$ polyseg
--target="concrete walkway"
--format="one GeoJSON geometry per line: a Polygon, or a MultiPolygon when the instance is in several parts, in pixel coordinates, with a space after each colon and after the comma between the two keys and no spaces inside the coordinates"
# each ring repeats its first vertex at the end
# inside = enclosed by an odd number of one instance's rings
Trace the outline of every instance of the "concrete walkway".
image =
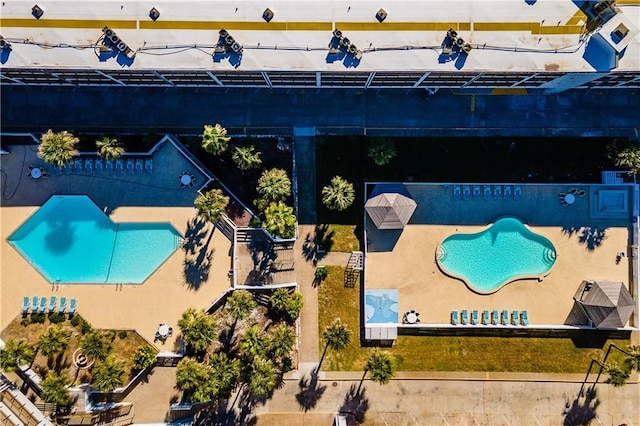
{"type": "Polygon", "coordinates": [[[299,236],[294,246],[297,281],[301,295],[302,293],[304,305],[300,315],[300,337],[299,358],[300,370],[311,370],[319,361],[318,305],[318,296],[317,289],[313,284],[315,273],[315,267],[312,261],[306,259],[303,250],[306,234],[314,235],[315,225],[299,225],[299,236]]]}
{"type": "Polygon", "coordinates": [[[297,211],[299,224],[312,224],[316,223],[316,180],[315,137],[315,127],[302,128],[294,127],[294,154],[295,162],[294,166],[295,170],[297,190],[297,211]]]}

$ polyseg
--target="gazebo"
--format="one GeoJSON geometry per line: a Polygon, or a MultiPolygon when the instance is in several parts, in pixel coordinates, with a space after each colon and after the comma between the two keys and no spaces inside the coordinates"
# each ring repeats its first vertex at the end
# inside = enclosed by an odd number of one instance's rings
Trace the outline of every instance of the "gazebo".
{"type": "Polygon", "coordinates": [[[365,205],[365,210],[378,229],[402,229],[406,226],[415,210],[417,205],[403,184],[376,184],[370,196],[365,205]]]}
{"type": "Polygon", "coordinates": [[[589,321],[596,328],[620,328],[625,326],[630,317],[633,313],[635,304],[633,298],[625,286],[623,282],[599,281],[583,281],[574,296],[575,301],[579,305],[589,321]]]}

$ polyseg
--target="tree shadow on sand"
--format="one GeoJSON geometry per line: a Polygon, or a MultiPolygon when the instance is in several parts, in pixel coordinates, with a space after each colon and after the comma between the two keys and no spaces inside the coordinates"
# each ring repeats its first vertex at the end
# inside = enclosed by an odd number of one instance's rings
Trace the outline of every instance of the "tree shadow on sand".
{"type": "Polygon", "coordinates": [[[213,403],[198,413],[195,417],[194,422],[194,426],[207,426],[211,425],[222,426],[249,425],[255,425],[257,421],[256,417],[252,415],[253,410],[259,402],[258,400],[249,393],[241,390],[232,403],[230,405],[229,400],[221,400],[217,403],[213,403]]]}
{"type": "Polygon", "coordinates": [[[563,412],[564,417],[563,426],[567,426],[588,425],[596,416],[596,410],[600,403],[595,389],[589,388],[583,392],[579,393],[573,401],[566,400],[563,412]]]}
{"type": "Polygon", "coordinates": [[[326,252],[330,251],[334,243],[333,238],[335,234],[335,231],[329,231],[329,225],[317,225],[314,230],[313,236],[310,232],[306,234],[302,249],[303,255],[306,261],[311,261],[315,264],[326,256],[326,252]]]}
{"type": "Polygon", "coordinates": [[[201,245],[203,240],[207,233],[205,228],[206,222],[199,217],[195,217],[188,221],[183,244],[182,246],[186,253],[195,254],[197,249],[201,245]]]}
{"type": "Polygon", "coordinates": [[[573,226],[565,226],[561,231],[569,236],[578,235],[578,241],[586,246],[588,250],[592,251],[601,245],[606,236],[606,232],[607,228],[603,227],[574,226],[573,226]]]}
{"type": "Polygon", "coordinates": [[[202,244],[202,240],[207,232],[204,228],[204,223],[201,229],[197,229],[198,225],[194,223],[193,231],[186,231],[190,239],[185,238],[185,258],[183,262],[183,274],[186,285],[191,289],[198,290],[202,284],[208,279],[212,258],[214,253],[214,249],[209,249],[209,245],[216,229],[213,225],[211,231],[206,242],[202,244]]]}
{"type": "Polygon", "coordinates": [[[310,377],[308,379],[306,376],[302,377],[298,383],[300,390],[295,396],[298,403],[305,412],[315,407],[323,395],[326,389],[326,386],[321,385],[318,378],[319,368],[315,368],[311,373],[310,377]]]}
{"type": "Polygon", "coordinates": [[[351,386],[340,408],[340,413],[347,416],[347,420],[349,424],[356,424],[363,423],[365,419],[365,415],[369,407],[369,402],[365,395],[367,389],[354,383],[351,386]]]}

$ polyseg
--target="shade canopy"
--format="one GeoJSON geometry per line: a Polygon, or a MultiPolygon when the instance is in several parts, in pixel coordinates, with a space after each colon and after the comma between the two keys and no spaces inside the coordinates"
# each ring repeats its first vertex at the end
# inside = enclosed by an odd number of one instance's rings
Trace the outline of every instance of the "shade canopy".
{"type": "Polygon", "coordinates": [[[369,216],[378,229],[402,229],[406,226],[415,210],[417,205],[408,192],[404,185],[400,184],[378,184],[374,188],[370,197],[365,204],[365,208],[369,216]]]}
{"type": "Polygon", "coordinates": [[[582,307],[584,312],[591,321],[594,327],[599,328],[617,328],[624,327],[633,313],[634,309],[634,300],[623,282],[599,281],[583,281],[580,286],[574,298],[582,307]]]}

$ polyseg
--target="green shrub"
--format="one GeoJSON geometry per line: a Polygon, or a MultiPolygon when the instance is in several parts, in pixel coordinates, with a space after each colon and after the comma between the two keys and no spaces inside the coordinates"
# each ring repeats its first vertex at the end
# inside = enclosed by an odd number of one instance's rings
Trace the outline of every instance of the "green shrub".
{"type": "Polygon", "coordinates": [[[115,330],[109,330],[105,332],[105,333],[108,339],[113,342],[115,339],[117,334],[115,330]]]}
{"type": "Polygon", "coordinates": [[[81,326],[81,331],[83,335],[90,333],[93,329],[91,325],[86,321],[82,321],[81,326]]]}
{"type": "Polygon", "coordinates": [[[33,323],[37,323],[41,324],[45,322],[45,314],[43,313],[34,313],[32,314],[31,315],[31,322],[33,323]]]}
{"type": "Polygon", "coordinates": [[[54,324],[58,324],[63,322],[67,319],[64,313],[54,312],[56,313],[50,313],[48,316],[49,321],[54,324]]]}
{"type": "Polygon", "coordinates": [[[128,333],[127,330],[120,330],[118,333],[118,337],[123,340],[127,338],[128,333]]]}
{"type": "Polygon", "coordinates": [[[29,316],[25,316],[21,321],[20,324],[25,327],[31,324],[31,318],[29,316]]]}
{"type": "Polygon", "coordinates": [[[132,364],[134,370],[141,370],[150,366],[155,362],[156,353],[154,349],[147,345],[142,345],[137,347],[132,357],[132,364]]]}
{"type": "Polygon", "coordinates": [[[70,324],[74,327],[78,327],[82,322],[82,318],[76,315],[75,315],[70,318],[70,324]]]}
{"type": "Polygon", "coordinates": [[[327,278],[328,274],[328,268],[325,266],[318,266],[316,269],[315,274],[315,278],[321,281],[325,280],[327,278]]]}

